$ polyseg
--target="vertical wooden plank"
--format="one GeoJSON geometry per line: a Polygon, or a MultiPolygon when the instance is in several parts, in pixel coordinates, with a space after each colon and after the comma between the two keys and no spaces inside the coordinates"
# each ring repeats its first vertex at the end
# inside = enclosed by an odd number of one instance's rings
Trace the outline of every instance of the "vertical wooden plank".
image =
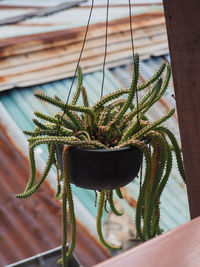
{"type": "Polygon", "coordinates": [[[194,218],[200,215],[200,0],[163,0],[167,29],[173,75],[176,99],[183,152],[189,201],[191,218],[194,218]]]}

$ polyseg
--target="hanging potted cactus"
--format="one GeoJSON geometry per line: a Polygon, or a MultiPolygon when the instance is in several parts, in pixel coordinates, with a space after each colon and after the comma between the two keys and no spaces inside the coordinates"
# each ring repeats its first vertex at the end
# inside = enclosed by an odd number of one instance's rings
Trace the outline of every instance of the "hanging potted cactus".
{"type": "Polygon", "coordinates": [[[137,203],[136,220],[137,237],[142,241],[148,240],[161,232],[159,224],[160,214],[159,208],[160,202],[160,197],[167,182],[172,168],[172,153],[175,153],[180,173],[185,180],[181,152],[176,139],[171,131],[162,125],[167,120],[174,114],[174,109],[155,122],[149,122],[147,112],[163,95],[167,89],[171,74],[170,65],[162,64],[154,76],[142,84],[138,86],[139,68],[139,58],[137,53],[134,58],[134,65],[131,86],[127,89],[122,89],[101,98],[98,102],[91,106],[88,101],[86,90],[84,86],[81,68],[78,68],[78,74],[77,87],[71,103],[67,104],[57,97],[50,97],[40,92],[34,93],[37,99],[60,108],[62,112],[51,117],[36,111],[35,116],[44,121],[33,120],[36,126],[33,132],[24,131],[28,136],[31,173],[29,181],[24,193],[15,195],[19,198],[27,198],[37,191],[47,176],[52,166],[56,164],[58,175],[58,191],[56,195],[62,202],[63,219],[62,224],[63,229],[62,258],[59,262],[64,266],[74,250],[76,237],[76,227],[71,182],[80,187],[99,191],[99,202],[97,214],[97,231],[101,242],[109,249],[120,249],[107,243],[103,236],[101,222],[103,209],[105,202],[109,202],[111,210],[119,217],[122,213],[116,210],[113,200],[113,194],[114,190],[119,197],[123,198],[120,188],[131,182],[137,175],[143,161],[144,174],[137,203]],[[39,181],[35,184],[36,167],[34,157],[34,150],[41,144],[48,145],[49,156],[43,173],[39,181]],[[71,226],[71,239],[69,248],[66,254],[66,208],[69,203],[69,215],[71,226]],[[135,105],[135,97],[139,91],[147,89],[146,94],[135,105]],[[77,102],[82,94],[82,105],[78,107],[77,102]],[[166,68],[166,74],[163,81],[161,76],[166,68]]]}

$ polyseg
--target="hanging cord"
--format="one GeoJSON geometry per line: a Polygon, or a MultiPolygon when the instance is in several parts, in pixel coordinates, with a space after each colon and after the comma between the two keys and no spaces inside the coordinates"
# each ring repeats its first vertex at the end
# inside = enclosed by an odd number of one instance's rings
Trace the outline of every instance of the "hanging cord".
{"type": "MultiPolygon", "coordinates": [[[[134,47],[133,34],[132,19],[132,15],[131,4],[131,0],[129,0],[129,17],[130,27],[131,39],[132,51],[132,55],[134,59],[134,47]]],[[[139,116],[139,103],[138,94],[138,90],[136,86],[136,99],[137,115],[137,122],[140,127],[139,116]]]]}
{"type": "Polygon", "coordinates": [[[103,70],[103,77],[101,89],[101,99],[103,96],[104,83],[105,79],[105,69],[106,61],[107,53],[108,37],[108,25],[109,9],[109,0],[107,0],[107,4],[106,17],[106,27],[105,42],[105,50],[104,55],[103,70]]]}
{"type": "MultiPolygon", "coordinates": [[[[94,4],[94,0],[92,0],[90,11],[87,24],[85,33],[83,41],[81,50],[77,63],[76,67],[72,80],[71,84],[67,98],[66,104],[68,104],[71,93],[75,80],[78,68],[81,60],[85,45],[86,41],[89,28],[91,18],[93,10],[94,4]]],[[[60,118],[60,122],[58,126],[57,136],[58,134],[59,136],[59,134],[61,123],[62,120],[66,111],[67,106],[65,106],[64,110],[61,117],[60,118]]]]}
{"type": "Polygon", "coordinates": [[[87,24],[84,38],[80,54],[78,60],[75,71],[72,81],[68,95],[66,103],[67,104],[69,100],[72,89],[76,76],[77,71],[80,63],[81,59],[84,49],[86,41],[89,28],[91,18],[94,5],[94,0],[92,0],[91,8],[90,11],[88,20],[87,24]]]}

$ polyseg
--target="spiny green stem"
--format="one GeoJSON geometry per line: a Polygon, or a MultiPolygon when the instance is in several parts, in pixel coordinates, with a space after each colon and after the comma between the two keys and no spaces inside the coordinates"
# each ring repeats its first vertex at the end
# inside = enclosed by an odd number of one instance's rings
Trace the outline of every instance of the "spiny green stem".
{"type": "Polygon", "coordinates": [[[169,145],[166,141],[167,151],[167,157],[166,168],[165,175],[163,177],[161,182],[160,183],[158,191],[159,193],[159,199],[167,183],[170,173],[171,173],[173,160],[172,157],[172,153],[170,149],[169,145]]]}
{"type": "Polygon", "coordinates": [[[27,140],[33,144],[30,145],[35,146],[41,144],[61,144],[75,146],[81,146],[97,148],[106,148],[105,145],[104,145],[97,141],[84,140],[82,141],[78,139],[75,137],[61,137],[50,136],[46,137],[32,137],[27,140]]]}
{"type": "Polygon", "coordinates": [[[31,171],[29,180],[27,185],[25,189],[25,192],[31,189],[34,184],[36,176],[36,170],[35,161],[35,157],[34,150],[31,150],[30,148],[30,144],[29,146],[29,153],[30,167],[31,171]]]}
{"type": "Polygon", "coordinates": [[[143,185],[140,191],[137,203],[136,214],[136,225],[137,235],[140,239],[140,240],[144,241],[146,240],[146,236],[144,236],[142,226],[142,222],[144,207],[144,203],[146,191],[146,189],[150,181],[151,171],[151,156],[147,146],[142,142],[138,140],[130,140],[126,142],[117,146],[117,148],[129,146],[135,146],[139,148],[142,152],[144,156],[146,163],[145,177],[144,180],[143,185]]]}
{"type": "Polygon", "coordinates": [[[87,94],[86,90],[84,86],[82,86],[81,89],[82,94],[83,104],[85,107],[89,107],[90,106],[89,103],[87,94]]]}
{"type": "MultiPolygon", "coordinates": [[[[71,187],[70,182],[70,178],[68,168],[68,154],[70,146],[65,146],[63,152],[63,173],[64,185],[65,191],[62,192],[66,192],[68,203],[69,201],[69,215],[71,227],[71,240],[69,248],[67,252],[67,253],[62,255],[62,259],[57,262],[59,263],[63,263],[65,257],[67,262],[68,261],[74,250],[76,241],[76,226],[75,217],[73,200],[72,195],[71,187]]],[[[63,221],[63,230],[63,238],[65,241],[65,237],[67,234],[66,225],[66,221],[63,221]]],[[[63,247],[67,245],[63,243],[63,247]]],[[[64,251],[64,247],[62,250],[64,251]]]]}
{"type": "Polygon", "coordinates": [[[67,108],[65,103],[58,100],[54,98],[48,96],[42,93],[36,93],[34,94],[39,100],[44,101],[48,103],[58,107],[62,109],[70,119],[73,123],[77,129],[81,129],[81,127],[75,117],[71,111],[67,108]]]}
{"type": "Polygon", "coordinates": [[[62,250],[61,248],[62,254],[62,260],[60,263],[59,261],[56,263],[61,264],[62,264],[63,267],[66,267],[67,265],[66,251],[67,239],[67,192],[66,188],[64,185],[62,196],[62,234],[62,250]]]}
{"type": "Polygon", "coordinates": [[[115,207],[113,199],[113,190],[110,190],[109,199],[109,201],[110,207],[113,213],[118,216],[122,216],[124,213],[124,211],[121,212],[117,211],[117,209],[115,207]]]}
{"type": "Polygon", "coordinates": [[[124,94],[128,94],[130,90],[131,89],[123,89],[119,90],[113,93],[107,95],[102,98],[98,102],[91,108],[95,111],[93,112],[97,112],[103,108],[104,104],[105,104],[111,101],[112,100],[113,100],[124,94]]]}
{"type": "Polygon", "coordinates": [[[164,80],[163,83],[162,87],[158,95],[156,96],[158,97],[154,99],[154,103],[158,101],[158,99],[159,99],[163,96],[166,91],[169,84],[169,83],[171,76],[171,68],[168,64],[167,68],[167,72],[164,80]]]}
{"type": "Polygon", "coordinates": [[[58,124],[60,122],[58,120],[52,117],[39,112],[34,112],[35,116],[37,116],[39,118],[47,121],[55,124],[58,124]]]}
{"type": "Polygon", "coordinates": [[[66,112],[67,116],[71,117],[70,118],[73,122],[74,123],[78,124],[79,129],[80,127],[80,126],[73,114],[69,110],[74,111],[86,113],[88,115],[89,115],[91,121],[90,121],[92,128],[94,125],[96,120],[96,116],[94,111],[91,109],[87,107],[76,106],[74,105],[66,104],[62,102],[52,98],[43,94],[40,94],[36,93],[35,96],[41,100],[45,101],[51,104],[59,107],[64,111],[66,112]]]}
{"type": "Polygon", "coordinates": [[[34,124],[39,128],[43,130],[46,130],[47,128],[47,127],[36,119],[33,119],[34,124]]]}
{"type": "Polygon", "coordinates": [[[138,91],[142,90],[152,84],[159,78],[160,78],[160,77],[164,70],[166,66],[166,63],[163,63],[156,73],[147,81],[138,87],[138,91]]]}
{"type": "Polygon", "coordinates": [[[76,91],[73,97],[72,102],[71,104],[73,105],[77,105],[76,104],[80,95],[82,83],[83,81],[83,77],[82,70],[80,66],[78,66],[77,73],[78,79],[76,91]]]}
{"type": "Polygon", "coordinates": [[[119,187],[118,189],[116,189],[117,196],[121,199],[123,199],[123,196],[119,187]]]}
{"type": "MultiPolygon", "coordinates": [[[[104,97],[93,106],[93,110],[96,111],[97,111],[102,108],[103,105],[108,102],[124,94],[128,94],[130,90],[130,88],[125,88],[127,89],[122,89],[115,92],[111,94],[107,95],[104,97]]],[[[153,76],[153,77],[146,82],[139,86],[137,90],[140,91],[147,87],[153,83],[160,77],[164,70],[166,65],[164,62],[159,69],[153,76]]]]}
{"type": "Polygon", "coordinates": [[[80,128],[80,130],[85,130],[85,126],[84,122],[76,112],[72,111],[72,113],[75,118],[79,124],[80,128]]]}
{"type": "Polygon", "coordinates": [[[72,130],[76,130],[79,129],[75,127],[77,126],[75,125],[71,122],[68,120],[70,119],[66,119],[65,116],[63,118],[60,114],[56,114],[55,117],[59,119],[58,120],[61,124],[62,125],[67,128],[72,130]]]}
{"type": "Polygon", "coordinates": [[[157,131],[162,132],[163,132],[167,135],[171,142],[174,149],[175,154],[177,162],[179,172],[185,184],[186,181],[185,180],[185,175],[183,163],[181,150],[180,149],[177,141],[173,133],[167,128],[163,126],[161,126],[157,128],[157,131]]]}
{"type": "Polygon", "coordinates": [[[55,196],[58,200],[60,198],[61,190],[61,184],[59,184],[61,183],[57,184],[57,190],[55,196]]]}
{"type": "Polygon", "coordinates": [[[145,134],[152,130],[153,130],[159,125],[166,121],[168,119],[174,114],[175,110],[176,109],[173,109],[164,116],[160,119],[155,122],[144,128],[140,131],[134,135],[133,134],[133,139],[138,139],[142,138],[145,134]]]}
{"type": "Polygon", "coordinates": [[[70,104],[66,105],[68,109],[69,108],[71,110],[77,111],[78,112],[82,112],[89,116],[90,122],[90,126],[93,128],[96,122],[96,117],[95,112],[91,109],[87,107],[84,107],[69,105],[70,104]]]}
{"type": "MultiPolygon", "coordinates": [[[[33,183],[33,180],[32,182],[30,181],[24,193],[18,194],[15,196],[18,198],[26,198],[30,196],[37,191],[40,186],[43,182],[47,176],[50,170],[54,160],[54,152],[55,150],[54,145],[51,145],[51,149],[49,153],[49,157],[45,168],[43,173],[42,176],[39,181],[36,185],[32,187],[33,183]]],[[[34,152],[34,147],[32,146],[30,146],[30,154],[33,154],[34,152]]]]}
{"type": "MultiPolygon", "coordinates": [[[[138,105],[138,109],[136,108],[131,112],[125,116],[121,123],[121,125],[123,125],[127,123],[127,122],[132,120],[137,114],[139,111],[139,118],[141,118],[143,111],[145,108],[145,113],[152,105],[155,97],[158,94],[161,88],[162,84],[162,79],[159,79],[158,81],[153,87],[150,91],[150,93],[147,93],[145,97],[140,101],[138,105]]],[[[129,138],[129,135],[130,137],[133,131],[134,133],[134,129],[133,127],[129,127],[129,129],[125,132],[123,137],[122,137],[124,141],[129,138]]]]}
{"type": "Polygon", "coordinates": [[[153,214],[153,210],[155,205],[155,200],[158,190],[159,184],[161,180],[165,166],[166,161],[167,157],[166,148],[166,142],[163,136],[159,133],[152,131],[148,133],[148,136],[153,138],[156,139],[157,143],[159,147],[159,159],[157,162],[157,164],[154,178],[153,182],[153,186],[151,187],[151,191],[149,196],[148,207],[146,210],[147,211],[145,215],[144,222],[144,228],[148,238],[151,238],[152,237],[151,230],[151,222],[153,214]]]}
{"type": "Polygon", "coordinates": [[[109,129],[115,124],[116,125],[118,125],[123,116],[130,106],[135,95],[135,94],[137,87],[138,80],[139,76],[139,58],[138,54],[135,54],[134,59],[134,69],[133,73],[132,82],[131,84],[129,93],[128,98],[123,107],[113,120],[113,122],[112,120],[108,126],[108,130],[109,129]]]}
{"type": "Polygon", "coordinates": [[[114,247],[107,243],[104,238],[103,235],[102,231],[102,227],[101,223],[103,211],[105,196],[105,190],[102,190],[100,194],[98,210],[96,222],[97,230],[97,232],[99,236],[100,240],[103,245],[109,249],[113,250],[117,250],[121,248],[118,247],[114,247]]]}
{"type": "MultiPolygon", "coordinates": [[[[128,94],[130,90],[130,88],[125,88],[127,89],[122,89],[115,92],[111,94],[107,95],[104,97],[93,106],[93,110],[98,111],[96,110],[101,109],[104,104],[124,94],[128,94]]],[[[148,81],[139,86],[138,86],[137,90],[140,91],[152,84],[160,77],[164,70],[166,65],[164,62],[159,69],[153,76],[153,77],[148,80],[148,81]]]]}
{"type": "MultiPolygon", "coordinates": [[[[84,86],[81,87],[81,88],[83,103],[84,107],[88,107],[86,108],[90,107],[87,94],[86,90],[84,86]]],[[[87,127],[89,123],[89,115],[85,114],[82,116],[84,116],[85,126],[87,127]]]]}

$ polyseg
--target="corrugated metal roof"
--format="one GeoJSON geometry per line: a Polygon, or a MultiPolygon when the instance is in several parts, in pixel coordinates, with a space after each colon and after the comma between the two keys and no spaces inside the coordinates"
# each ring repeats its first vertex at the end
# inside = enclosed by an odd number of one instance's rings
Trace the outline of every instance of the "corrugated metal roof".
{"type": "Polygon", "coordinates": [[[3,14],[4,14],[3,18],[0,19],[0,25],[5,25],[16,24],[22,21],[25,21],[34,17],[38,18],[39,17],[43,17],[51,15],[73,7],[79,6],[82,3],[86,1],[84,0],[78,0],[74,1],[64,1],[63,3],[55,5],[48,7],[39,8],[37,7],[32,7],[32,11],[30,7],[18,6],[14,7],[10,5],[6,6],[0,3],[0,8],[3,9],[3,14]]]}
{"type": "Polygon", "coordinates": [[[24,0],[1,0],[0,3],[1,5],[14,6],[35,7],[51,7],[55,6],[68,2],[76,2],[76,0],[41,0],[28,0],[30,1],[24,0]]]}
{"type": "MultiPolygon", "coordinates": [[[[76,16],[86,18],[85,13],[81,12],[86,9],[80,9],[76,8],[73,15],[66,14],[65,20],[67,17],[70,29],[52,32],[48,32],[48,27],[44,26],[45,33],[27,35],[13,38],[3,39],[0,44],[0,90],[9,89],[15,87],[23,87],[58,80],[72,76],[78,59],[85,31],[85,27],[80,27],[72,28],[73,24],[71,18],[76,16]]],[[[141,58],[149,58],[150,55],[159,55],[168,52],[167,40],[163,12],[153,9],[153,11],[139,15],[133,17],[134,40],[135,50],[140,54],[141,58]]],[[[124,64],[129,63],[132,55],[130,36],[130,30],[129,17],[127,17],[127,8],[118,8],[119,15],[123,17],[123,10],[125,10],[126,16],[125,18],[110,20],[109,25],[107,60],[107,66],[112,67],[124,64]]],[[[104,55],[105,31],[105,23],[97,23],[90,26],[84,51],[82,56],[81,65],[85,73],[101,69],[104,55]]],[[[50,16],[49,21],[54,24],[59,23],[59,19],[50,16]]],[[[99,16],[102,18],[102,14],[97,7],[99,16]]],[[[5,28],[1,26],[0,31],[5,28]]]]}
{"type": "MultiPolygon", "coordinates": [[[[131,0],[131,4],[134,5],[140,5],[144,4],[147,5],[158,4],[162,4],[162,0],[131,0]]],[[[128,0],[127,1],[121,0],[112,0],[111,2],[110,0],[110,5],[117,5],[115,4],[124,5],[128,5],[128,0]]],[[[107,0],[95,0],[95,4],[98,5],[105,5],[107,2],[107,0]]],[[[92,0],[88,0],[86,4],[85,5],[91,4],[92,0]]]]}
{"type": "MultiPolygon", "coordinates": [[[[8,8],[4,8],[0,9],[0,16],[2,13],[2,17],[1,21],[2,25],[4,19],[6,24],[6,19],[19,16],[23,14],[27,14],[27,19],[18,23],[14,23],[10,25],[6,25],[0,27],[0,39],[33,34],[48,32],[56,31],[57,30],[61,30],[83,26],[85,26],[87,22],[90,9],[90,6],[86,7],[79,7],[63,10],[55,13],[48,16],[32,16],[32,18],[28,18],[29,10],[23,8],[19,9],[19,8],[14,9],[8,8]]],[[[123,8],[119,6],[115,6],[109,9],[109,19],[110,21],[119,19],[127,17],[129,13],[128,7],[124,6],[123,8]]],[[[91,20],[91,24],[105,22],[106,8],[105,6],[99,7],[95,5],[92,14],[91,20]]],[[[147,12],[160,12],[163,10],[162,6],[153,6],[137,6],[133,8],[132,13],[134,16],[146,13],[147,12]]],[[[38,12],[36,9],[36,14],[40,14],[40,8],[38,12]]],[[[33,11],[35,11],[35,7],[32,7],[33,11]]]]}
{"type": "MultiPolygon", "coordinates": [[[[0,176],[0,186],[1,190],[0,199],[0,257],[0,267],[12,263],[56,247],[61,243],[61,230],[60,226],[61,216],[61,208],[58,202],[53,197],[54,193],[49,187],[47,183],[44,183],[41,189],[29,199],[25,200],[20,200],[15,198],[14,195],[17,192],[23,191],[26,184],[29,173],[27,160],[22,153],[10,139],[2,125],[2,119],[1,117],[0,136],[0,157],[1,161],[0,176]]],[[[85,266],[92,266],[96,263],[106,259],[108,256],[104,250],[100,247],[83,226],[79,223],[77,223],[77,244],[75,252],[77,255],[80,262],[85,266]]]]}

